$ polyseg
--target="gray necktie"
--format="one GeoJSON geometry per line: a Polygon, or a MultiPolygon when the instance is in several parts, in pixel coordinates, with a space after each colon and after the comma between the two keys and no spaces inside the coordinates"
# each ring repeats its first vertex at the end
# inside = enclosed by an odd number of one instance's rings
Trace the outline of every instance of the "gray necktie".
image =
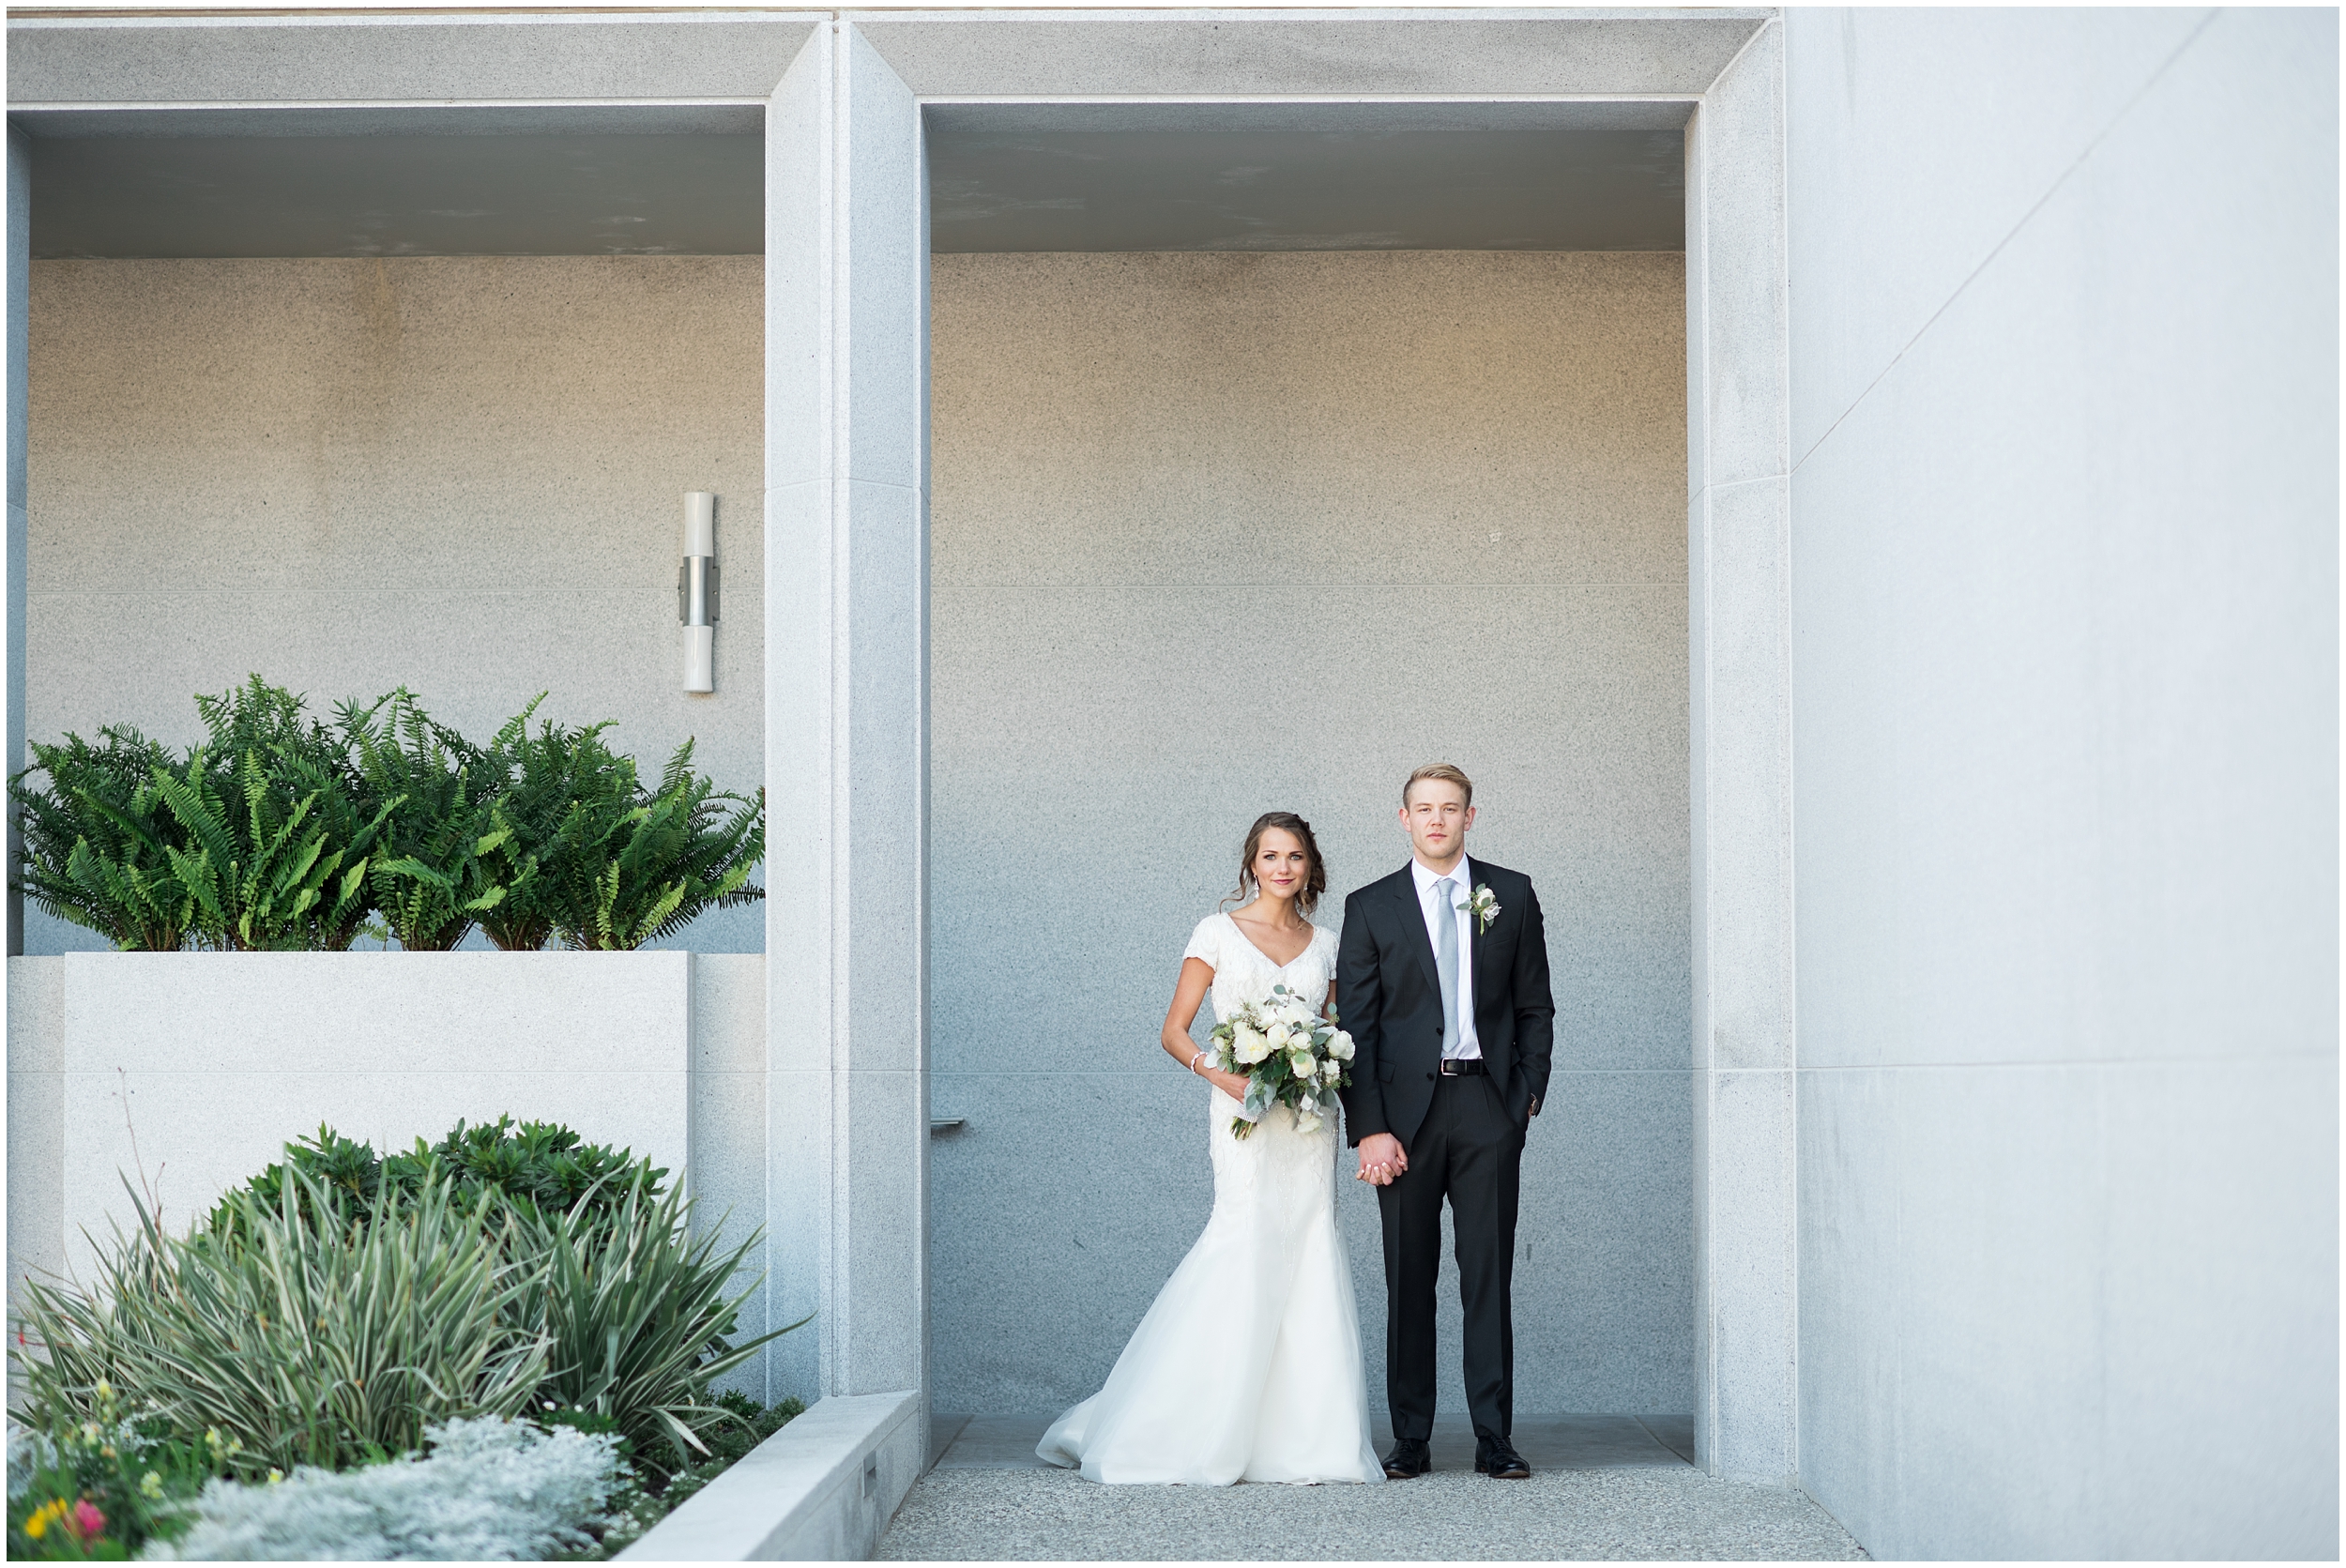
{"type": "Polygon", "coordinates": [[[1447,876],[1436,882],[1435,889],[1439,916],[1435,923],[1435,951],[1443,1008],[1444,1032],[1442,1054],[1446,1057],[1455,1052],[1464,1035],[1457,1019],[1458,975],[1458,945],[1455,901],[1456,883],[1447,876]]]}

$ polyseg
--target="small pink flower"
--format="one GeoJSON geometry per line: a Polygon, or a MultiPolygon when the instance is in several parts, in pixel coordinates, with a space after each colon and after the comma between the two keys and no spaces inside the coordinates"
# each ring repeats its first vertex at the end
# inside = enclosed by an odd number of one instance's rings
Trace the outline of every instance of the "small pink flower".
{"type": "Polygon", "coordinates": [[[69,1522],[74,1533],[84,1541],[92,1540],[103,1532],[106,1523],[105,1516],[99,1509],[84,1498],[76,1502],[71,1512],[69,1522]]]}

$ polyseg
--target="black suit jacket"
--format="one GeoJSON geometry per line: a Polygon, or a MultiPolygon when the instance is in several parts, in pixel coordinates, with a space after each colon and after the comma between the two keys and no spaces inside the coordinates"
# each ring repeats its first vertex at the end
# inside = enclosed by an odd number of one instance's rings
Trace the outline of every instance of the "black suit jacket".
{"type": "MultiPolygon", "coordinates": [[[[1336,1000],[1343,1026],[1356,1042],[1352,1087],[1342,1091],[1348,1139],[1353,1146],[1371,1134],[1392,1134],[1408,1147],[1430,1105],[1442,1048],[1442,1009],[1437,967],[1410,868],[1403,869],[1348,896],[1337,964],[1336,1000]]],[[[1554,1012],[1543,917],[1528,876],[1469,856],[1474,884],[1489,887],[1501,909],[1496,921],[1473,937],[1474,1023],[1482,1054],[1517,1126],[1528,1125],[1531,1104],[1546,1099],[1551,1065],[1554,1012]]]]}

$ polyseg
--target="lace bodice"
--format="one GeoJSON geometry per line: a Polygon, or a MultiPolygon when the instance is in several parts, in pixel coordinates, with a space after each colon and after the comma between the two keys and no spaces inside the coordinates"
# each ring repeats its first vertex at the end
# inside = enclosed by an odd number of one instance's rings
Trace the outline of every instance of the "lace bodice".
{"type": "Polygon", "coordinates": [[[1318,928],[1305,951],[1284,967],[1257,949],[1227,913],[1216,912],[1198,922],[1183,956],[1198,958],[1214,969],[1211,996],[1217,1023],[1225,1021],[1243,1003],[1266,998],[1277,984],[1303,996],[1316,1009],[1325,1002],[1333,980],[1337,948],[1336,936],[1325,928],[1318,928]]]}

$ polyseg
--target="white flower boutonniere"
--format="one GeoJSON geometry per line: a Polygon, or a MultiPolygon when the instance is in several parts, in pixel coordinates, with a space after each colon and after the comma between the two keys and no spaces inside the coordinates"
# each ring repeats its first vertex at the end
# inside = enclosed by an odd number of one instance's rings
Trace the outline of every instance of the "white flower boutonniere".
{"type": "Polygon", "coordinates": [[[1468,906],[1477,921],[1476,930],[1478,936],[1485,933],[1501,911],[1491,890],[1485,884],[1477,884],[1470,896],[1468,906]]]}

